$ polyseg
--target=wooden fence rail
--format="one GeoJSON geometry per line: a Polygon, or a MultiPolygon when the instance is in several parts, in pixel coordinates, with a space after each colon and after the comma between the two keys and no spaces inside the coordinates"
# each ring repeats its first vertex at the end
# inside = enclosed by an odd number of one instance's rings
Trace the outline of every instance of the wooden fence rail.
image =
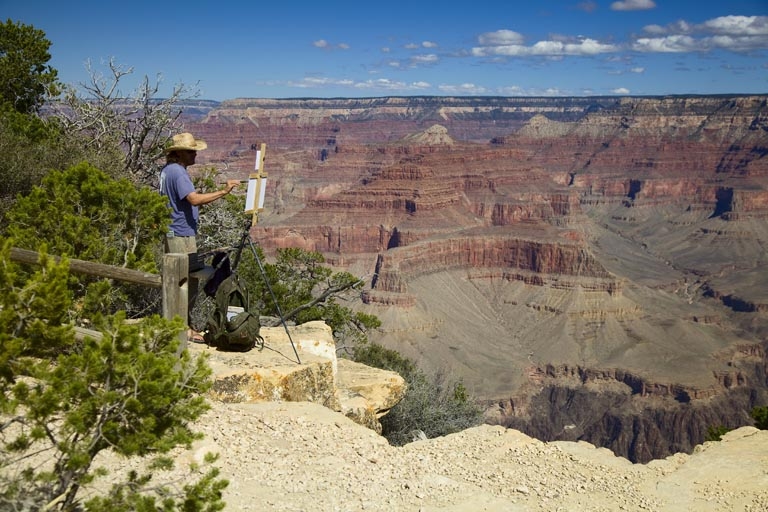
{"type": "MultiPolygon", "coordinates": [[[[107,278],[144,286],[162,289],[162,315],[169,320],[179,315],[188,324],[188,292],[190,279],[198,279],[205,274],[206,270],[189,274],[189,258],[188,254],[169,253],[163,255],[162,275],[150,273],[93,262],[69,258],[69,267],[72,272],[88,275],[107,278]]],[[[39,254],[34,251],[16,248],[11,248],[10,259],[22,263],[35,265],[39,264],[39,254]]],[[[79,329],[79,334],[98,335],[96,331],[87,331],[79,329]]],[[[58,256],[50,255],[57,263],[62,259],[58,256]]],[[[181,332],[180,336],[186,343],[186,332],[181,332]]]]}
{"type": "MultiPolygon", "coordinates": [[[[69,258],[69,266],[71,271],[77,273],[94,276],[110,278],[122,281],[157,288],[161,288],[163,283],[162,276],[155,274],[98,263],[69,258]]],[[[11,248],[10,255],[11,259],[18,262],[35,265],[39,263],[39,254],[34,251],[16,248],[11,248]]],[[[58,263],[61,259],[60,257],[51,255],[51,257],[58,263]]]]}

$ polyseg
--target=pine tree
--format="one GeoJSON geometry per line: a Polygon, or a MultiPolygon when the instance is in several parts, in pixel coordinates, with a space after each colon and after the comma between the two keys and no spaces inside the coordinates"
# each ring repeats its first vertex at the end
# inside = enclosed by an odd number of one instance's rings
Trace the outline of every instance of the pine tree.
{"type": "MultiPolygon", "coordinates": [[[[51,171],[28,195],[20,197],[6,215],[8,223],[5,234],[16,239],[19,248],[34,250],[43,245],[53,254],[149,272],[157,272],[157,263],[162,244],[162,236],[170,220],[166,199],[147,187],[136,186],[127,179],[113,179],[100,170],[87,163],[81,163],[60,171],[51,171]]],[[[69,313],[74,317],[88,317],[96,313],[109,313],[125,309],[129,316],[143,316],[147,307],[152,307],[147,289],[112,283],[102,279],[80,277],[69,281],[77,307],[69,313]]]]}
{"type": "Polygon", "coordinates": [[[81,503],[81,489],[102,474],[92,466],[99,452],[109,449],[126,457],[157,455],[157,467],[168,467],[171,461],[164,455],[177,445],[187,445],[200,437],[189,426],[209,408],[203,394],[211,386],[211,371],[204,358],[192,359],[188,352],[179,350],[178,332],[183,328],[180,320],[171,322],[154,315],[137,324],[127,324],[123,313],[97,318],[95,323],[102,335],[78,341],[67,319],[72,297],[67,288],[68,268],[66,257],[58,264],[42,252],[39,269],[29,275],[10,260],[11,239],[5,241],[0,252],[0,427],[0,509],[75,510],[84,505],[88,510],[134,510],[137,503],[144,503],[143,509],[154,510],[150,505],[161,502],[163,510],[221,510],[221,491],[228,483],[217,478],[218,469],[210,469],[198,482],[181,489],[155,483],[152,474],[130,474],[127,481],[114,486],[107,495],[94,498],[88,503],[81,503]]]}

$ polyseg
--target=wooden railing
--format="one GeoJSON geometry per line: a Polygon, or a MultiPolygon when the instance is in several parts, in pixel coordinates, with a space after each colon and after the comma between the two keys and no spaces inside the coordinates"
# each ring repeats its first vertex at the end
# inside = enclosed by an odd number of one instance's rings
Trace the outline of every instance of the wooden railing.
{"type": "MultiPolygon", "coordinates": [[[[161,275],[93,262],[69,258],[69,268],[71,272],[88,275],[107,278],[154,288],[162,288],[162,316],[169,319],[179,316],[188,324],[188,291],[190,279],[200,279],[208,270],[189,273],[189,258],[187,254],[168,253],[163,255],[162,273],[161,275]]],[[[11,248],[10,255],[11,260],[27,264],[39,265],[39,254],[34,251],[16,248],[11,248]]],[[[98,336],[99,332],[77,329],[80,334],[98,336]]],[[[57,262],[62,259],[58,256],[48,255],[57,262]]],[[[186,343],[186,332],[181,332],[180,336],[186,343]]]]}

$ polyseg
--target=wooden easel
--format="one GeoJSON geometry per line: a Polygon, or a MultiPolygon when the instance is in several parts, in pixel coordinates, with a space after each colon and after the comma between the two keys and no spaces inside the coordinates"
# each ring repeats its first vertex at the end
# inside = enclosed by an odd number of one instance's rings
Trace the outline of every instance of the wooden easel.
{"type": "Polygon", "coordinates": [[[258,215],[264,208],[264,203],[266,191],[266,184],[267,174],[264,170],[264,164],[266,149],[266,143],[261,143],[256,155],[254,170],[255,172],[249,174],[248,187],[246,198],[246,204],[245,213],[252,215],[252,224],[258,223],[258,215]]]}
{"type": "Polygon", "coordinates": [[[236,272],[244,247],[248,245],[260,270],[265,283],[271,295],[284,328],[293,348],[297,363],[301,363],[296,347],[292,339],[282,312],[269,281],[267,275],[250,236],[250,228],[258,222],[258,215],[264,208],[267,175],[264,169],[266,143],[261,143],[256,155],[254,173],[249,174],[248,186],[246,197],[245,213],[251,215],[251,219],[246,221],[245,226],[232,267],[232,272],[236,272]]]}

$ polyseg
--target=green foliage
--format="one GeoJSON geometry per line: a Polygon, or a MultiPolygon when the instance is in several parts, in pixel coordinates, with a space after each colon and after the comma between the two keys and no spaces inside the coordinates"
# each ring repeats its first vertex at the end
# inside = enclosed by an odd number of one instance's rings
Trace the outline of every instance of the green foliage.
{"type": "Polygon", "coordinates": [[[464,430],[482,423],[482,410],[474,401],[461,381],[450,380],[445,374],[440,372],[430,376],[418,368],[413,361],[392,350],[373,343],[357,347],[355,351],[355,360],[367,365],[398,372],[407,383],[408,388],[404,398],[381,419],[382,433],[392,445],[403,445],[421,437],[432,438],[464,430]]]}
{"type": "MultiPolygon", "coordinates": [[[[220,199],[201,207],[196,240],[199,253],[220,249],[226,249],[239,246],[248,218],[244,215],[245,197],[238,194],[229,194],[220,199]]],[[[207,320],[214,307],[213,299],[202,294],[195,303],[195,307],[190,313],[190,325],[199,330],[203,330],[207,320]]],[[[202,193],[211,192],[222,188],[217,182],[224,181],[219,172],[212,168],[204,168],[193,177],[194,187],[202,193]]],[[[249,283],[247,287],[250,292],[251,303],[258,304],[258,297],[253,291],[253,286],[249,283]]],[[[244,251],[251,251],[247,246],[244,251]]],[[[250,262],[254,261],[250,255],[250,262]]]]}
{"type": "Polygon", "coordinates": [[[33,249],[44,243],[54,253],[107,264],[148,271],[156,271],[155,252],[169,221],[166,201],[155,192],[147,188],[136,188],[128,179],[115,180],[85,162],[61,171],[53,171],[46,176],[40,186],[33,189],[29,195],[21,198],[7,216],[10,223],[6,234],[16,238],[23,247],[33,249]]]}
{"type": "Polygon", "coordinates": [[[722,425],[712,426],[708,427],[706,436],[705,441],[720,441],[723,435],[733,429],[731,429],[722,425]]]}
{"type": "Polygon", "coordinates": [[[245,247],[238,271],[245,279],[252,295],[262,299],[261,315],[279,317],[278,305],[285,319],[301,323],[322,319],[330,326],[337,341],[352,346],[367,342],[367,332],[380,326],[380,321],[375,316],[354,311],[340,302],[359,298],[359,291],[365,282],[347,272],[335,272],[323,265],[324,259],[320,253],[296,248],[278,249],[273,264],[265,263],[264,256],[260,248],[256,250],[267,278],[267,284],[250,248],[245,247]],[[267,286],[271,287],[272,294],[267,286]]]}
{"type": "Polygon", "coordinates": [[[14,376],[20,372],[28,356],[52,356],[62,351],[73,343],[71,328],[65,324],[71,296],[66,287],[66,282],[68,275],[66,260],[56,266],[44,252],[40,258],[41,268],[31,275],[21,272],[13,265],[8,263],[12,240],[5,240],[0,248],[0,260],[3,264],[0,268],[0,379],[0,404],[4,404],[2,395],[7,391],[6,386],[13,382],[14,376]],[[13,365],[21,365],[18,369],[13,365]]]}
{"type": "Polygon", "coordinates": [[[396,372],[408,382],[419,376],[420,371],[413,361],[403,356],[398,352],[384,347],[375,343],[371,343],[366,345],[357,347],[354,353],[355,361],[365,364],[369,366],[396,372]]]}
{"type": "MultiPolygon", "coordinates": [[[[180,351],[177,333],[183,328],[179,319],[171,323],[155,315],[138,324],[126,324],[123,314],[96,319],[101,337],[76,341],[72,327],[64,321],[70,305],[67,291],[68,261],[57,264],[42,254],[40,270],[25,279],[23,272],[9,260],[11,241],[5,241],[0,254],[0,409],[4,419],[0,424],[0,510],[22,502],[28,510],[77,510],[82,487],[100,475],[91,469],[96,455],[107,448],[125,456],[163,455],[178,445],[188,445],[199,437],[188,426],[209,408],[202,395],[211,385],[211,371],[204,358],[193,359],[187,351],[180,351]]],[[[227,482],[217,479],[217,471],[211,470],[198,481],[181,490],[151,484],[152,473],[129,475],[129,481],[115,486],[108,496],[92,500],[88,510],[135,510],[154,510],[155,498],[162,499],[162,510],[220,510],[221,491],[227,482]]],[[[168,466],[168,459],[160,460],[156,468],[168,466]]]]}
{"type": "Polygon", "coordinates": [[[762,430],[768,430],[768,406],[763,406],[761,407],[754,407],[751,411],[751,415],[755,422],[755,427],[762,430]]]}
{"type": "MultiPolygon", "coordinates": [[[[755,427],[762,430],[768,430],[768,406],[761,407],[754,407],[750,413],[755,422],[755,427]]],[[[732,430],[732,429],[719,424],[718,426],[712,426],[708,427],[705,441],[720,441],[723,435],[732,430]]]]}
{"type": "Polygon", "coordinates": [[[157,483],[157,473],[173,466],[167,451],[201,437],[189,427],[208,407],[202,395],[210,387],[210,370],[203,358],[194,359],[179,346],[178,333],[187,327],[150,314],[139,323],[126,324],[124,309],[136,308],[135,297],[146,295],[147,290],[69,274],[68,257],[156,272],[162,237],[170,220],[165,199],[148,187],[134,186],[145,181],[157,186],[156,163],[181,109],[174,106],[185,89],[178,86],[169,100],[155,100],[156,89],[146,80],[133,98],[116,97],[118,81],[126,73],[110,64],[115,82],[106,85],[94,74],[85,90],[93,96],[84,100],[68,87],[64,109],[60,103],[46,104],[45,117],[37,116],[46,99],[58,94],[57,72],[47,65],[49,44],[41,31],[9,21],[0,26],[0,181],[0,223],[3,239],[0,249],[0,510],[155,510],[214,511],[225,507],[220,495],[227,482],[218,478],[219,470],[194,467],[186,485],[157,483]],[[104,475],[104,470],[92,468],[95,457],[106,448],[126,457],[156,457],[144,470],[131,472],[105,495],[95,496],[89,488],[87,502],[83,502],[83,488],[104,475]],[[13,264],[9,257],[11,246],[41,251],[40,266],[31,269],[13,264]],[[71,317],[86,312],[90,315],[100,335],[94,338],[76,339],[71,317]],[[47,251],[64,256],[59,264],[47,256],[47,251]]]}
{"type": "MultiPolygon", "coordinates": [[[[309,304],[294,314],[297,324],[324,317],[320,309],[328,305],[313,301],[313,290],[317,285],[327,283],[332,274],[332,270],[322,265],[324,259],[321,253],[292,248],[278,250],[275,263],[269,266],[268,274],[275,276],[270,280],[278,302],[285,312],[291,312],[304,305],[309,304]]],[[[270,312],[276,309],[271,297],[267,297],[267,308],[270,312]]],[[[331,302],[331,308],[336,302],[331,302]]]]}
{"type": "MultiPolygon", "coordinates": [[[[162,237],[169,222],[167,203],[160,195],[146,187],[136,187],[127,179],[115,180],[87,163],[82,163],[62,171],[53,171],[46,176],[39,187],[34,187],[29,195],[21,197],[6,215],[8,222],[6,234],[16,239],[20,247],[33,250],[45,245],[51,253],[80,259],[149,272],[156,272],[162,237]]],[[[113,287],[108,283],[99,283],[93,278],[83,278],[69,280],[77,298],[83,298],[84,314],[113,312],[118,309],[129,309],[129,295],[142,293],[125,286],[113,287]]]]}
{"type": "MultiPolygon", "coordinates": [[[[50,168],[68,160],[69,155],[59,145],[59,132],[55,124],[32,115],[18,113],[6,105],[0,105],[0,153],[3,157],[0,161],[0,219],[12,205],[17,195],[28,193],[34,185],[38,185],[50,168]]],[[[0,220],[0,227],[5,224],[0,220]]]]}
{"type": "MultiPolygon", "coordinates": [[[[262,315],[275,317],[275,324],[281,313],[284,319],[298,324],[318,320],[326,322],[331,328],[335,339],[342,348],[353,347],[368,342],[368,332],[382,324],[376,316],[353,310],[342,302],[358,299],[364,281],[347,272],[336,272],[322,264],[326,261],[321,253],[297,248],[278,249],[274,263],[267,262],[263,250],[255,245],[252,250],[247,240],[236,272],[244,279],[253,307],[262,315]],[[268,282],[263,278],[266,273],[268,282]],[[254,256],[254,249],[259,261],[254,256]]],[[[244,196],[230,193],[221,200],[206,205],[201,210],[198,234],[198,250],[203,251],[239,246],[250,219],[244,213],[244,196]]],[[[205,169],[194,180],[196,188],[203,193],[220,189],[221,175],[214,169],[205,169]]],[[[209,297],[198,301],[192,315],[191,324],[202,328],[213,306],[209,297]]]]}
{"type": "Polygon", "coordinates": [[[154,512],[159,510],[168,511],[177,510],[185,512],[216,512],[224,509],[226,504],[221,500],[221,493],[228,485],[227,480],[215,479],[219,474],[218,468],[213,468],[201,477],[197,482],[183,487],[183,492],[174,494],[167,486],[161,489],[153,495],[149,494],[144,490],[151,480],[146,475],[140,476],[133,472],[129,475],[129,481],[114,485],[108,495],[95,497],[85,502],[85,510],[91,512],[130,512],[139,511],[154,512]]]}
{"type": "Polygon", "coordinates": [[[55,96],[58,92],[57,71],[47,64],[51,57],[49,50],[51,43],[46,38],[44,32],[29,25],[25,25],[8,19],[5,23],[0,23],[0,102],[10,106],[17,112],[26,113],[36,112],[42,105],[47,96],[55,96]]]}

